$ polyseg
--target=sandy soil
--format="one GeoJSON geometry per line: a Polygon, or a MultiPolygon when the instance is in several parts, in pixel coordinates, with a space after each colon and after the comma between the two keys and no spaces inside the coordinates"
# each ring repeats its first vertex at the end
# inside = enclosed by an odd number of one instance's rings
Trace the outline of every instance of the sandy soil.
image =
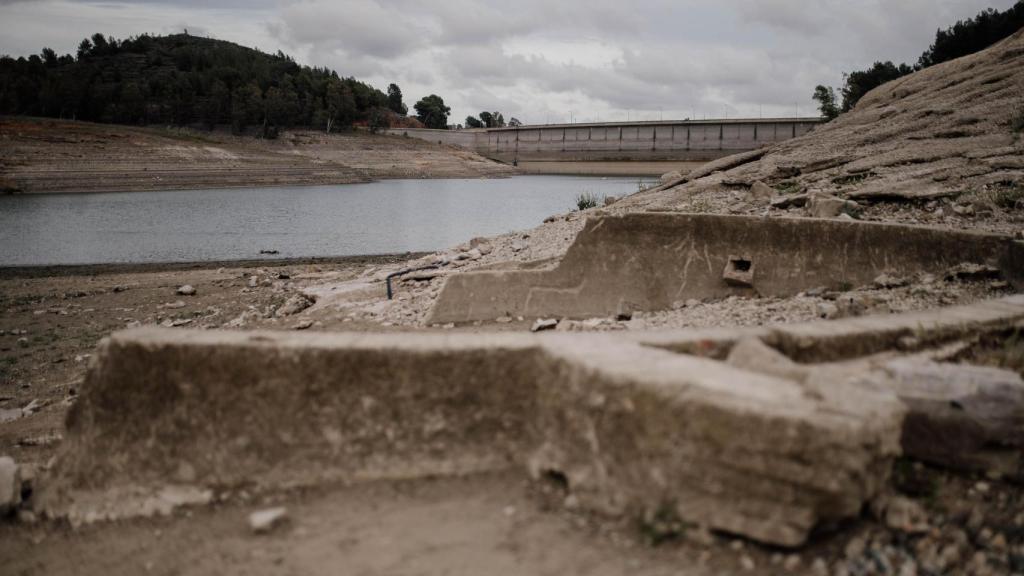
{"type": "Polygon", "coordinates": [[[456,147],[440,145],[415,139],[356,132],[329,135],[310,131],[284,132],[276,141],[236,136],[221,132],[207,132],[184,129],[140,128],[45,119],[0,117],[0,191],[28,193],[125,191],[292,185],[337,184],[392,178],[467,178],[509,176],[517,170],[456,147]]]}

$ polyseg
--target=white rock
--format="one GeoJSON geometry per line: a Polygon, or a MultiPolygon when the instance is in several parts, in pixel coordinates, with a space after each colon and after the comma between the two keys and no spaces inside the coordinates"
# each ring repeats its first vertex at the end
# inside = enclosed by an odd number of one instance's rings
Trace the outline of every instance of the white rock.
{"type": "Polygon", "coordinates": [[[187,296],[191,296],[196,294],[196,289],[192,286],[187,284],[180,286],[177,290],[177,294],[187,296]]]}
{"type": "Polygon", "coordinates": [[[14,511],[21,502],[21,476],[20,469],[12,457],[4,456],[0,458],[0,517],[8,515],[14,511]]]}
{"type": "Polygon", "coordinates": [[[254,512],[249,515],[249,526],[253,533],[260,534],[269,532],[284,522],[288,518],[288,513],[286,507],[275,507],[254,512]]]}
{"type": "Polygon", "coordinates": [[[558,323],[558,319],[539,319],[531,326],[531,332],[536,332],[553,329],[557,327],[558,323]]]}
{"type": "Polygon", "coordinates": [[[526,249],[527,245],[522,242],[516,241],[511,244],[511,249],[515,252],[520,252],[526,249]]]}

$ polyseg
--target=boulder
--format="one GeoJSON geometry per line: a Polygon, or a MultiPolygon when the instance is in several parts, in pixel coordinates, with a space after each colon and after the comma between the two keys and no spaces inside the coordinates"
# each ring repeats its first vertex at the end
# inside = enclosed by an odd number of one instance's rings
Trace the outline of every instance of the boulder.
{"type": "Polygon", "coordinates": [[[763,182],[757,181],[753,183],[750,189],[750,195],[751,199],[757,202],[762,202],[766,203],[771,201],[776,194],[774,189],[763,182]]]}
{"type": "Polygon", "coordinates": [[[176,290],[177,294],[182,295],[191,296],[196,294],[196,289],[192,286],[187,284],[181,286],[176,290]]]}
{"type": "Polygon", "coordinates": [[[809,195],[807,202],[807,208],[810,215],[816,218],[835,218],[845,213],[852,215],[860,212],[860,205],[853,201],[846,200],[830,195],[822,193],[813,193],[809,195]]]}
{"type": "Polygon", "coordinates": [[[997,368],[938,362],[919,358],[904,358],[891,361],[863,379],[868,383],[894,391],[908,408],[901,441],[905,454],[938,465],[964,470],[995,473],[1002,476],[1020,477],[1024,472],[1024,382],[1016,372],[997,368]]]}

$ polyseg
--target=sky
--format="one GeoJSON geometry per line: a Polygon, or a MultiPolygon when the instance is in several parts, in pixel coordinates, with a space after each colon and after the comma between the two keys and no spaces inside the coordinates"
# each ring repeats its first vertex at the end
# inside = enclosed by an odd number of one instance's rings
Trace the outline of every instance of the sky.
{"type": "Polygon", "coordinates": [[[231,41],[272,53],[281,50],[303,64],[331,68],[344,76],[353,76],[384,90],[391,81],[401,86],[407,106],[428,94],[439,94],[452,109],[452,124],[486,109],[530,123],[816,115],[810,96],[818,83],[840,87],[843,72],[870,66],[876,60],[914,63],[931,42],[937,30],[989,7],[1005,11],[1015,0],[597,0],[335,0],[0,0],[0,54],[20,56],[39,52],[44,46],[72,54],[81,40],[97,31],[120,38],[141,34],[189,33],[231,41]]]}

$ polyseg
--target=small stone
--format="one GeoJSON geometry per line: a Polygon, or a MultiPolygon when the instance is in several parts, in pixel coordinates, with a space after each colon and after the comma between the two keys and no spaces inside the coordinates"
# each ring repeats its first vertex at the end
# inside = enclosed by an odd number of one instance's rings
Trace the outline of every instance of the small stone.
{"type": "Polygon", "coordinates": [[[304,310],[313,305],[313,300],[302,294],[295,294],[286,300],[286,302],[274,312],[275,317],[281,317],[295,314],[304,310]]]}
{"type": "Polygon", "coordinates": [[[17,509],[21,502],[21,471],[14,459],[8,456],[2,456],[0,459],[0,517],[7,516],[17,509]]]}
{"type": "Polygon", "coordinates": [[[507,316],[502,316],[498,317],[495,321],[498,323],[508,323],[512,322],[513,319],[511,317],[506,315],[507,316]]]}
{"type": "Polygon", "coordinates": [[[891,289],[906,286],[908,282],[904,279],[887,273],[883,273],[874,279],[874,284],[876,288],[891,289]]]}
{"type": "Polygon", "coordinates": [[[286,507],[275,507],[254,512],[249,515],[249,526],[252,532],[258,534],[268,533],[287,520],[288,514],[286,507]]]}
{"type": "Polygon", "coordinates": [[[828,567],[826,561],[822,558],[819,557],[814,560],[811,566],[811,572],[816,575],[824,576],[828,576],[828,567]]]}
{"type": "Polygon", "coordinates": [[[173,309],[177,309],[184,308],[186,305],[184,301],[179,300],[172,303],[168,303],[163,306],[164,308],[173,309]]]}
{"type": "Polygon", "coordinates": [[[558,319],[539,319],[531,326],[531,332],[536,332],[553,329],[557,327],[558,323],[558,319]]]}
{"type": "Polygon", "coordinates": [[[180,286],[177,290],[177,294],[187,296],[191,296],[196,294],[196,289],[192,286],[187,284],[180,286]]]}
{"type": "Polygon", "coordinates": [[[755,562],[751,557],[747,555],[743,555],[740,559],[740,564],[743,570],[751,572],[755,570],[756,566],[755,562]]]}
{"type": "Polygon", "coordinates": [[[927,532],[929,528],[927,514],[921,505],[914,501],[904,497],[898,496],[890,499],[887,503],[885,509],[884,521],[889,528],[908,533],[920,533],[927,532]]]}
{"type": "Polygon", "coordinates": [[[511,244],[511,248],[513,252],[517,253],[522,251],[527,248],[527,244],[517,241],[511,244]]]}
{"type": "Polygon", "coordinates": [[[482,252],[478,248],[474,248],[465,253],[469,259],[474,261],[479,260],[482,256],[482,252]]]}
{"type": "Polygon", "coordinates": [[[844,549],[844,553],[846,558],[851,560],[860,557],[865,551],[867,544],[866,539],[860,536],[855,536],[848,542],[844,549]]]}
{"type": "Polygon", "coordinates": [[[299,322],[292,327],[293,330],[305,330],[313,326],[314,323],[313,320],[307,320],[303,320],[299,322]]]}
{"type": "Polygon", "coordinates": [[[801,562],[801,556],[794,554],[789,554],[785,559],[783,563],[783,568],[786,570],[791,572],[796,570],[800,566],[801,562]]]}

